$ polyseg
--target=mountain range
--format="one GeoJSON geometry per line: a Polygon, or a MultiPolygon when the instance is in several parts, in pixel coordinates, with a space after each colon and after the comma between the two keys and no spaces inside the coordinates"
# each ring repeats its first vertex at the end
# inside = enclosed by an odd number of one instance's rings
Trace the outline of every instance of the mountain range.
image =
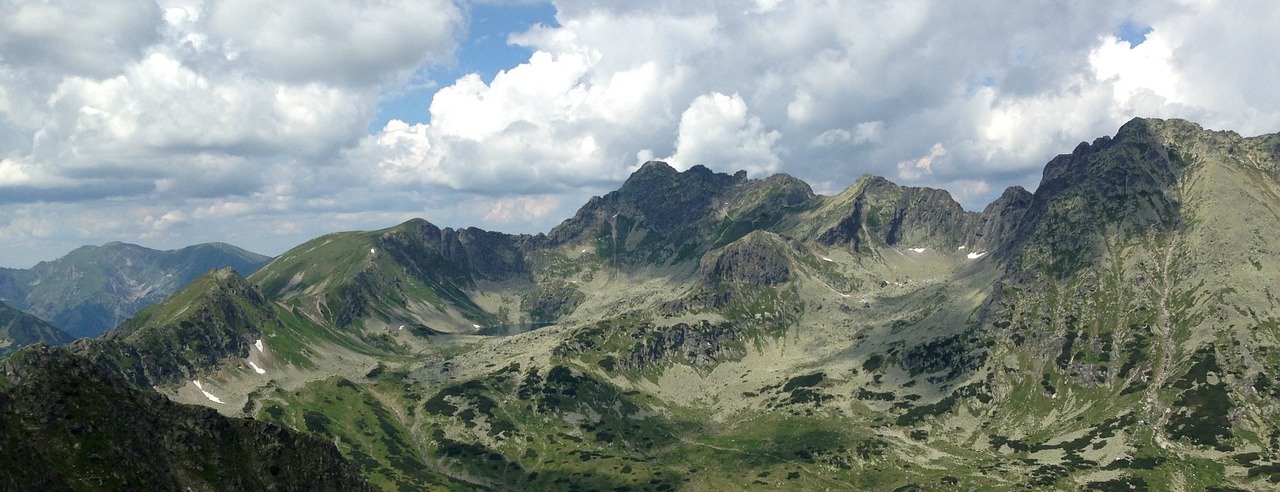
{"type": "MultiPolygon", "coordinates": [[[[1280,482],[1280,400],[1277,301],[1272,281],[1280,271],[1280,133],[1247,138],[1180,120],[1134,119],[1115,132],[1050,160],[1035,192],[1013,187],[979,213],[965,210],[942,190],[897,185],[883,178],[865,175],[835,196],[816,195],[806,183],[784,174],[757,180],[696,167],[680,172],[659,161],[643,165],[618,190],[593,199],[548,234],[522,235],[437,227],[419,218],[384,230],[334,233],[303,243],[245,278],[229,268],[211,271],[103,335],[55,351],[133,391],[155,391],[177,402],[212,407],[236,423],[250,417],[334,447],[376,488],[614,490],[845,489],[1271,490],[1280,482]]],[[[11,356],[6,374],[21,374],[51,348],[37,344],[11,356]]],[[[17,405],[22,378],[9,377],[0,404],[17,405]]]]}
{"type": "Polygon", "coordinates": [[[0,358],[5,357],[23,346],[39,343],[44,343],[52,345],[59,345],[71,342],[73,338],[63,331],[34,316],[13,308],[0,301],[0,358]]]}
{"type": "Polygon", "coordinates": [[[126,243],[113,242],[98,246],[86,246],[75,249],[57,260],[42,262],[29,269],[0,268],[0,300],[15,308],[38,317],[63,330],[75,338],[96,337],[127,319],[140,309],[163,299],[212,268],[231,267],[245,275],[251,274],[272,259],[225,243],[198,244],[177,250],[160,251],[126,243]]]}

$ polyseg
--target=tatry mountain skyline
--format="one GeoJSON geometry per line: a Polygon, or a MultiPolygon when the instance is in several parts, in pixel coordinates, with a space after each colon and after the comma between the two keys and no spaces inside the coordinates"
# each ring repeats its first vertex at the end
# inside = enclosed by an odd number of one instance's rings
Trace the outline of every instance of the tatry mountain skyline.
{"type": "Polygon", "coordinates": [[[74,337],[96,337],[127,319],[139,310],[168,296],[210,269],[230,267],[248,276],[272,258],[223,243],[198,244],[175,250],[161,251],[126,243],[112,242],[99,246],[82,246],[55,260],[42,262],[28,269],[0,268],[0,301],[51,323],[74,337]]]}
{"type": "MultiPolygon", "coordinates": [[[[1280,387],[1272,380],[1280,366],[1280,312],[1272,281],[1279,273],[1280,133],[1246,138],[1182,120],[1139,119],[1049,161],[1034,192],[1013,186],[981,211],[966,211],[943,190],[898,185],[868,174],[831,197],[784,173],[758,179],[696,167],[680,172],[661,162],[646,163],[615,191],[593,198],[549,233],[533,235],[440,227],[419,218],[381,230],[336,232],[299,244],[248,276],[223,268],[205,274],[95,339],[21,349],[3,364],[0,404],[32,416],[29,399],[51,380],[89,374],[116,395],[159,394],[177,402],[212,407],[235,423],[248,416],[289,430],[280,439],[307,443],[300,452],[330,456],[332,445],[374,488],[691,490],[696,489],[932,489],[1266,490],[1280,480],[1280,387]]],[[[90,437],[71,431],[34,452],[60,464],[45,475],[76,483],[93,460],[60,451],[90,437]]],[[[173,484],[217,483],[185,475],[173,484]]],[[[194,468],[187,460],[146,466],[194,468]]],[[[140,483],[125,470],[117,483],[140,483]]]]}

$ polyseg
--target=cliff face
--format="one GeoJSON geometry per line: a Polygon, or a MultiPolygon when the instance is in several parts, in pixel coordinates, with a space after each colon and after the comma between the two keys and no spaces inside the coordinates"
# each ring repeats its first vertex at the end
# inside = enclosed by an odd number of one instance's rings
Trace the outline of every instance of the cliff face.
{"type": "Polygon", "coordinates": [[[722,283],[745,284],[756,287],[770,287],[789,282],[793,277],[790,247],[783,239],[772,233],[756,231],[702,258],[700,270],[703,284],[710,288],[722,283]]]}
{"type": "Polygon", "coordinates": [[[943,190],[899,186],[881,177],[863,176],[854,185],[831,200],[837,209],[843,211],[843,215],[835,225],[821,232],[817,240],[824,245],[847,245],[857,252],[867,252],[873,245],[892,247],[929,247],[952,250],[962,246],[979,215],[967,212],[943,190]]]}
{"type": "Polygon", "coordinates": [[[975,219],[964,243],[970,248],[986,251],[999,251],[1003,245],[1016,242],[1017,229],[1021,224],[1028,209],[1032,206],[1034,195],[1021,187],[1016,186],[1009,188],[996,200],[986,206],[979,216],[975,219]]]}

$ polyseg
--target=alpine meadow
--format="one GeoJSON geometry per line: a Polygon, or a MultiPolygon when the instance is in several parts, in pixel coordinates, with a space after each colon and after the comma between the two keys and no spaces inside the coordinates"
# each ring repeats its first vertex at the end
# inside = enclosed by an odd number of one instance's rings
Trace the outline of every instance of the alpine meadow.
{"type": "Polygon", "coordinates": [[[1074,0],[1067,2],[907,0],[0,0],[0,491],[870,491],[1270,492],[1280,490],[1280,52],[1280,1],[1269,0],[1074,0]]]}
{"type": "Polygon", "coordinates": [[[815,195],[808,184],[782,173],[759,180],[650,161],[615,191],[592,199],[546,235],[513,235],[474,229],[442,229],[419,219],[381,230],[331,233],[292,248],[246,278],[231,269],[213,270],[94,340],[24,346],[4,361],[4,442],[25,459],[4,461],[9,482],[75,488],[223,487],[228,465],[248,467],[237,483],[253,489],[292,479],[318,480],[318,487],[347,488],[344,479],[380,489],[709,490],[788,488],[814,490],[1044,489],[1266,490],[1280,480],[1280,398],[1277,303],[1271,280],[1279,273],[1280,134],[1245,137],[1179,120],[1133,119],[1117,131],[1050,160],[1035,193],[1013,186],[981,212],[967,212],[942,190],[902,186],[869,174],[834,196],[815,195]],[[119,461],[139,445],[155,452],[119,461]],[[123,439],[121,426],[140,431],[123,439]]]}

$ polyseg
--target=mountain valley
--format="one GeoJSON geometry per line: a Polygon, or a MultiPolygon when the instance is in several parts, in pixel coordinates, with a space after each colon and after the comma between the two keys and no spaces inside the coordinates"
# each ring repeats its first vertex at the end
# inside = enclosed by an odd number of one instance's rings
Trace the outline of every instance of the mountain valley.
{"type": "MultiPolygon", "coordinates": [[[[266,429],[304,454],[345,458],[321,487],[351,487],[346,466],[379,489],[660,490],[786,489],[791,490],[1272,490],[1280,480],[1280,307],[1274,281],[1280,274],[1280,133],[1247,138],[1180,120],[1134,119],[1116,131],[1050,161],[1035,192],[1014,186],[980,212],[966,211],[943,190],[903,186],[868,174],[837,195],[819,196],[803,181],[781,174],[759,179],[651,162],[640,167],[618,190],[591,200],[548,234],[524,235],[438,227],[420,218],[378,231],[339,232],[315,238],[258,267],[212,269],[94,338],[56,347],[35,344],[6,359],[0,383],[0,443],[26,439],[31,390],[32,371],[62,371],[108,379],[95,390],[138,406],[211,407],[234,429],[266,429]]],[[[58,477],[96,470],[101,456],[56,454],[58,477]]],[[[86,398],[86,412],[111,408],[113,397],[86,398]]],[[[105,425],[56,439],[100,439],[105,425]]],[[[28,281],[6,280],[5,300],[28,281]]],[[[267,259],[240,253],[248,266],[267,259]]]]}

